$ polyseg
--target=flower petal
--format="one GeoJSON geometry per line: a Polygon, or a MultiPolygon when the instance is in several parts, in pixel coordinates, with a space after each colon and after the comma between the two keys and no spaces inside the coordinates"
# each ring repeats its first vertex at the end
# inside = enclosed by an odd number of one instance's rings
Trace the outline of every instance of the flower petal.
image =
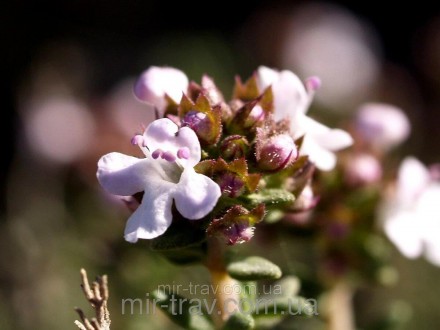
{"type": "Polygon", "coordinates": [[[134,88],[134,92],[137,98],[142,101],[155,105],[160,111],[163,111],[166,105],[165,94],[178,103],[182,97],[182,93],[186,92],[189,84],[187,76],[181,71],[177,69],[169,67],[158,67],[152,66],[142,74],[136,83],[134,88]]]}
{"type": "Polygon", "coordinates": [[[381,150],[387,150],[400,144],[407,139],[410,133],[411,129],[410,121],[402,110],[392,105],[381,103],[367,103],[360,107],[357,114],[355,123],[357,131],[363,139],[381,150]]]}
{"type": "Polygon", "coordinates": [[[339,129],[332,129],[307,116],[302,116],[300,123],[301,129],[309,136],[313,138],[318,145],[325,149],[332,151],[336,151],[350,146],[353,144],[353,140],[349,133],[343,130],[339,129]]]}
{"type": "Polygon", "coordinates": [[[268,87],[272,85],[272,90],[274,97],[274,103],[275,109],[274,116],[275,120],[294,117],[299,114],[307,111],[309,101],[309,97],[307,93],[304,85],[296,75],[290,71],[285,70],[280,72],[261,65],[257,70],[258,77],[257,81],[261,92],[268,87]]]}
{"type": "Polygon", "coordinates": [[[314,141],[313,138],[306,135],[304,139],[303,144],[301,148],[301,155],[308,155],[310,160],[314,163],[317,168],[323,171],[331,171],[335,167],[336,163],[336,155],[332,152],[323,148],[314,141]]]}
{"type": "Polygon", "coordinates": [[[172,215],[171,211],[172,203],[172,196],[175,185],[166,181],[154,180],[149,182],[148,189],[145,190],[141,204],[130,217],[126,225],[124,238],[129,242],[134,243],[139,239],[151,239],[159,236],[163,234],[171,224],[172,220],[172,215]]]}
{"type": "Polygon", "coordinates": [[[427,260],[431,263],[439,267],[440,267],[440,240],[437,239],[436,241],[431,241],[426,243],[425,250],[426,248],[425,255],[427,260]]]}
{"type": "Polygon", "coordinates": [[[418,229],[417,216],[411,212],[400,212],[388,217],[385,221],[384,226],[385,232],[390,240],[394,243],[401,253],[408,258],[415,258],[421,255],[423,248],[423,243],[418,229]]]}
{"type": "Polygon", "coordinates": [[[178,211],[187,219],[199,219],[207,215],[215,206],[221,194],[220,187],[208,177],[201,174],[196,173],[192,167],[187,167],[183,172],[174,195],[175,203],[178,211]]]}
{"type": "Polygon", "coordinates": [[[147,146],[151,152],[159,149],[163,151],[171,152],[177,159],[178,151],[183,148],[188,148],[189,154],[188,158],[183,158],[179,159],[179,163],[184,167],[189,166],[193,167],[200,161],[201,155],[201,150],[200,143],[195,132],[190,127],[184,127],[179,129],[177,125],[168,118],[163,118],[154,121],[149,125],[145,131],[144,136],[147,146]]]}
{"type": "Polygon", "coordinates": [[[397,197],[400,203],[405,204],[413,205],[413,204],[420,193],[424,192],[423,191],[429,183],[430,179],[430,175],[428,169],[417,159],[413,157],[406,157],[402,163],[399,168],[398,175],[398,182],[397,187],[398,195],[397,197]]]}
{"type": "Polygon", "coordinates": [[[111,194],[125,196],[132,195],[143,190],[145,186],[145,175],[149,168],[147,159],[141,159],[115,152],[103,156],[98,162],[97,178],[103,188],[111,194]]]}

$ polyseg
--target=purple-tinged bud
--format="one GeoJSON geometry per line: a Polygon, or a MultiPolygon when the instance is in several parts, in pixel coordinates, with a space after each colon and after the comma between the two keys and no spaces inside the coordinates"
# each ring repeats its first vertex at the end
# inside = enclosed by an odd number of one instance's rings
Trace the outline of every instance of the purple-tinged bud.
{"type": "Polygon", "coordinates": [[[213,221],[208,225],[207,232],[208,236],[216,236],[225,240],[228,245],[240,244],[248,241],[254,236],[254,225],[261,221],[265,214],[265,208],[264,204],[261,204],[250,211],[240,205],[234,205],[220,218],[213,221]]]}
{"type": "Polygon", "coordinates": [[[345,176],[348,183],[354,185],[359,185],[370,184],[375,183],[381,180],[382,176],[382,169],[381,165],[377,159],[373,155],[362,153],[364,154],[358,154],[353,157],[347,161],[348,163],[345,170],[345,176]]]}
{"type": "Polygon", "coordinates": [[[266,116],[265,117],[265,112],[262,107],[258,104],[257,103],[252,109],[249,114],[244,123],[244,127],[247,128],[258,125],[259,123],[263,122],[266,116]]]}
{"type": "Polygon", "coordinates": [[[410,124],[408,119],[402,110],[391,105],[378,103],[371,103],[361,106],[357,113],[356,122],[356,126],[357,132],[365,142],[380,150],[386,151],[402,143],[409,135],[411,129],[410,124]]]}
{"type": "Polygon", "coordinates": [[[246,138],[242,136],[238,135],[232,135],[224,139],[220,147],[221,152],[223,159],[228,160],[237,159],[245,156],[249,148],[249,144],[246,138]]]}
{"type": "Polygon", "coordinates": [[[237,174],[230,172],[226,172],[222,174],[221,174],[216,181],[219,186],[223,194],[229,197],[234,198],[240,196],[245,190],[245,183],[237,174]]]}
{"type": "Polygon", "coordinates": [[[230,245],[241,244],[250,241],[250,239],[254,236],[254,232],[255,228],[244,222],[240,222],[242,223],[235,223],[228,227],[223,230],[223,235],[225,239],[227,244],[230,245]]]}
{"type": "Polygon", "coordinates": [[[190,111],[186,113],[182,120],[182,127],[186,126],[189,127],[195,131],[199,138],[209,140],[206,138],[212,136],[212,127],[211,122],[207,114],[201,112],[195,111],[190,111]]]}
{"type": "Polygon", "coordinates": [[[298,151],[293,139],[290,135],[286,134],[282,134],[275,136],[271,137],[267,142],[259,141],[259,146],[257,152],[257,159],[258,165],[261,170],[270,171],[277,171],[281,170],[285,168],[293,162],[298,156],[298,151]]]}

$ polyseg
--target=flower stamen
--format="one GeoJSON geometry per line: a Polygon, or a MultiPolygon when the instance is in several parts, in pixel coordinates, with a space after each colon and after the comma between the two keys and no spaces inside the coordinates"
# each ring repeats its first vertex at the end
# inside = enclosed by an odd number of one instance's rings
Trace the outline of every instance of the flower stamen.
{"type": "Polygon", "coordinates": [[[156,149],[151,155],[153,159],[157,159],[162,156],[163,152],[161,149],[156,149]]]}
{"type": "Polygon", "coordinates": [[[189,159],[190,155],[190,151],[189,148],[185,147],[180,148],[177,152],[177,157],[180,159],[189,159]]]}
{"type": "Polygon", "coordinates": [[[161,158],[164,159],[169,162],[175,162],[176,158],[176,157],[172,152],[168,151],[161,153],[161,158]]]}

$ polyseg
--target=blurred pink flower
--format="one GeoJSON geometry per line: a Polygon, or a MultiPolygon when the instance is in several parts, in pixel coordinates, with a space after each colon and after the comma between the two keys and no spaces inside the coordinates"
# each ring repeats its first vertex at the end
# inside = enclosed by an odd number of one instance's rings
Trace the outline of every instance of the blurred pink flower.
{"type": "Polygon", "coordinates": [[[358,184],[370,184],[378,182],[382,177],[382,167],[378,160],[373,156],[369,154],[365,153],[353,154],[347,161],[347,164],[345,168],[345,176],[347,181],[351,184],[357,185],[358,184]]]}
{"type": "Polygon", "coordinates": [[[30,148],[40,156],[56,163],[66,164],[76,160],[87,152],[90,143],[93,139],[95,128],[94,120],[88,109],[84,105],[73,99],[59,96],[48,98],[38,102],[31,102],[27,108],[27,112],[24,118],[26,134],[30,148]]]}
{"type": "Polygon", "coordinates": [[[440,182],[435,180],[431,177],[430,172],[420,161],[412,157],[408,157],[402,163],[399,169],[398,175],[397,188],[395,193],[392,197],[387,199],[382,209],[383,224],[385,232],[389,238],[396,246],[402,254],[409,258],[416,258],[423,254],[431,263],[440,266],[440,182]]]}
{"type": "Polygon", "coordinates": [[[381,103],[368,103],[361,106],[358,111],[355,124],[357,132],[364,141],[370,144],[376,149],[386,151],[400,144],[407,139],[411,131],[410,122],[402,110],[392,105],[381,103]]]}

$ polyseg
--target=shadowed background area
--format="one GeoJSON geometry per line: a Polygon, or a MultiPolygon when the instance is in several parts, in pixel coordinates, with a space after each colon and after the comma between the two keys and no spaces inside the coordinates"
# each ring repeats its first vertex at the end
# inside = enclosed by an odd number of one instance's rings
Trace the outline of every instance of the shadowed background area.
{"type": "MultiPolygon", "coordinates": [[[[414,154],[428,164],[440,161],[438,130],[440,123],[440,12],[435,5],[410,3],[388,8],[344,2],[257,1],[243,9],[220,3],[197,5],[181,2],[171,5],[165,1],[77,1],[70,3],[51,1],[16,1],[0,14],[2,45],[2,72],[6,83],[2,105],[3,152],[1,174],[0,263],[0,329],[35,329],[74,328],[74,305],[87,306],[79,287],[79,268],[86,267],[91,274],[109,273],[114,329],[173,328],[163,315],[121,315],[121,298],[145,298],[145,294],[166,283],[207,282],[207,275],[201,267],[186,267],[183,271],[150,251],[146,242],[130,245],[121,238],[128,213],[120,202],[105,194],[98,185],[95,177],[96,163],[100,156],[111,151],[134,153],[129,139],[153,118],[153,114],[133,98],[132,87],[137,76],[150,65],[170,65],[185,71],[191,79],[198,81],[203,73],[208,73],[229,97],[235,73],[246,78],[260,65],[292,70],[302,78],[318,74],[324,85],[317,95],[315,113],[331,123],[348,121],[360,104],[369,100],[392,103],[402,108],[411,119],[412,136],[396,155],[414,154]]],[[[403,328],[436,329],[440,319],[437,311],[440,303],[438,278],[440,270],[422,260],[408,261],[395,252],[393,259],[400,274],[400,281],[392,288],[370,287],[356,297],[359,327],[372,315],[380,314],[388,303],[397,299],[411,302],[412,313],[406,304],[402,318],[413,315],[403,328]]],[[[268,251],[256,240],[239,250],[256,249],[290,271],[292,259],[307,259],[309,246],[280,235],[279,249],[268,251]]]]}

